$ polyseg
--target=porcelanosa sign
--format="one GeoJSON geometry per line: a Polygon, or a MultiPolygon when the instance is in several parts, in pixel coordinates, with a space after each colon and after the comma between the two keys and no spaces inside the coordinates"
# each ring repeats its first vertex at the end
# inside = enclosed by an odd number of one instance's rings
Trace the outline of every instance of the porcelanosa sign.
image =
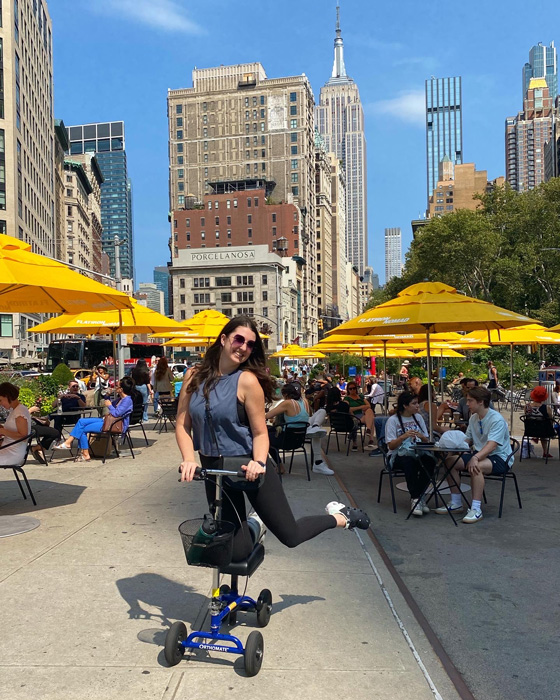
{"type": "Polygon", "coordinates": [[[256,250],[233,250],[229,251],[225,250],[204,252],[191,252],[190,256],[193,263],[217,262],[234,260],[241,261],[253,261],[256,257],[256,250]]]}

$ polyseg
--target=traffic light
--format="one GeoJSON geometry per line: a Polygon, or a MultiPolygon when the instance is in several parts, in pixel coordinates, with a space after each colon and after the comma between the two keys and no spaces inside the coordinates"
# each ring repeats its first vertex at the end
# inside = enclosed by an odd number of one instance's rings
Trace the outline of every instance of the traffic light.
{"type": "Polygon", "coordinates": [[[318,328],[319,330],[323,330],[323,321],[324,320],[320,319],[318,321],[318,328]]]}

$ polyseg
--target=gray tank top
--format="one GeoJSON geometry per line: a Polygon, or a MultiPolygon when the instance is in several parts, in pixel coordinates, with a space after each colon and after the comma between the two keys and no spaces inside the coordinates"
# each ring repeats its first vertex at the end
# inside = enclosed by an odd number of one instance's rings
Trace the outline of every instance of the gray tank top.
{"type": "Polygon", "coordinates": [[[206,405],[203,393],[204,382],[191,396],[189,408],[192,424],[192,432],[194,448],[202,454],[208,456],[216,457],[220,455],[229,456],[252,454],[252,436],[249,426],[242,424],[239,418],[238,409],[237,389],[241,371],[237,370],[230,374],[220,377],[215,387],[210,393],[209,401],[213,424],[219,448],[218,452],[206,419],[206,405]]]}

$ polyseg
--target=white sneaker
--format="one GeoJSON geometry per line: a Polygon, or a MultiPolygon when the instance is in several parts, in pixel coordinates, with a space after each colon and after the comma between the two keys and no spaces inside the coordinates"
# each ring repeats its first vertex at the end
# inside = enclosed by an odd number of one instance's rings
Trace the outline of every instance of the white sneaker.
{"type": "Polygon", "coordinates": [[[456,505],[450,503],[446,506],[437,507],[434,511],[435,513],[444,515],[448,513],[449,510],[452,513],[459,513],[463,512],[464,508],[462,504],[456,505]]]}
{"type": "Polygon", "coordinates": [[[247,518],[247,523],[250,530],[253,536],[255,544],[263,542],[267,531],[266,527],[263,522],[259,515],[253,510],[247,518]]]}
{"type": "Polygon", "coordinates": [[[327,432],[325,428],[321,426],[311,426],[307,429],[306,434],[308,436],[317,435],[326,436],[327,432]]]}
{"type": "Polygon", "coordinates": [[[421,498],[420,503],[423,514],[427,514],[431,512],[431,510],[429,506],[428,507],[426,503],[423,498],[422,500],[421,498]]]}
{"type": "Polygon", "coordinates": [[[467,512],[466,516],[461,521],[465,523],[470,524],[477,522],[483,518],[483,514],[481,510],[477,510],[470,508],[467,512]]]}
{"type": "Polygon", "coordinates": [[[411,504],[412,514],[415,516],[421,517],[423,514],[422,504],[420,499],[411,499],[411,504]]]}
{"type": "Polygon", "coordinates": [[[323,461],[321,462],[313,465],[312,470],[315,473],[317,473],[325,475],[333,475],[335,472],[327,466],[327,464],[323,461]]]}

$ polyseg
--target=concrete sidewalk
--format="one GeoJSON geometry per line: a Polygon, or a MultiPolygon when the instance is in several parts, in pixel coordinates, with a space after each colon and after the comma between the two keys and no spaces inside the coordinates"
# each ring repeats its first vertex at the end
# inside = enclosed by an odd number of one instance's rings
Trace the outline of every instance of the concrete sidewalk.
{"type": "MultiPolygon", "coordinates": [[[[128,456],[87,465],[61,461],[47,467],[30,462],[27,471],[39,506],[23,501],[11,474],[0,472],[0,515],[28,513],[42,520],[40,528],[22,535],[0,539],[1,700],[117,699],[144,698],[163,700],[241,698],[347,697],[352,700],[458,698],[456,693],[365,532],[332,530],[291,551],[267,534],[265,562],[248,583],[248,593],[256,597],[263,587],[271,588],[274,604],[270,625],[263,630],[265,652],[262,670],[255,678],[245,678],[242,658],[232,655],[195,656],[167,669],[163,656],[165,631],[178,618],[190,629],[206,618],[211,570],[187,567],[177,527],[182,520],[201,516],[206,509],[202,484],[181,485],[176,482],[179,457],[173,433],[158,435],[148,432],[152,446],[142,448],[134,461],[128,456]]],[[[298,460],[293,473],[283,481],[296,516],[322,512],[326,503],[341,496],[335,479],[314,474],[309,484],[298,460]]],[[[256,623],[254,614],[241,614],[233,632],[244,642],[256,623]]]]}

